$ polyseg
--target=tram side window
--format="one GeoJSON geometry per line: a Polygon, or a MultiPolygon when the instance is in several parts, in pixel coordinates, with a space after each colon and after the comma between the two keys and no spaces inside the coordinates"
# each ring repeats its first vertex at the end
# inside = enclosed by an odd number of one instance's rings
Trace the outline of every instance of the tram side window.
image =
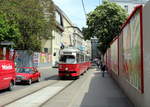
{"type": "Polygon", "coordinates": [[[80,56],[81,55],[77,54],[76,59],[77,59],[77,63],[81,62],[80,61],[80,56]]]}
{"type": "Polygon", "coordinates": [[[87,56],[86,59],[86,61],[90,61],[90,57],[87,56]]]}
{"type": "Polygon", "coordinates": [[[60,61],[61,62],[68,63],[72,63],[70,64],[75,63],[75,57],[72,55],[63,55],[65,56],[61,56],[60,61]]]}
{"type": "Polygon", "coordinates": [[[81,62],[85,61],[84,60],[84,55],[81,55],[81,62]]]}
{"type": "Polygon", "coordinates": [[[85,55],[84,57],[84,61],[86,62],[87,61],[87,57],[85,55]]]}
{"type": "Polygon", "coordinates": [[[84,55],[80,54],[78,56],[77,54],[77,59],[78,63],[80,63],[84,61],[84,55]]]}

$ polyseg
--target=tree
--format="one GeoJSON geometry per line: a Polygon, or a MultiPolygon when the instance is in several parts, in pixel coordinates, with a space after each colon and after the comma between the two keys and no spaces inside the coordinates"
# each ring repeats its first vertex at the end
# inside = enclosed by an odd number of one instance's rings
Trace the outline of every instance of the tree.
{"type": "Polygon", "coordinates": [[[122,25],[125,21],[128,15],[127,16],[127,12],[118,5],[114,3],[112,3],[108,1],[104,1],[104,3],[96,8],[94,11],[90,12],[87,16],[87,26],[89,27],[81,29],[83,30],[84,37],[85,39],[89,39],[93,37],[97,37],[99,40],[99,48],[102,54],[104,54],[106,50],[109,46],[110,43],[113,39],[115,37],[118,35],[119,35],[121,28],[122,25]]]}
{"type": "Polygon", "coordinates": [[[0,42],[5,41],[10,41],[14,43],[14,46],[17,46],[15,44],[17,43],[21,36],[21,34],[20,34],[18,25],[14,23],[10,23],[9,20],[7,20],[4,14],[0,13],[0,42]]]}
{"type": "Polygon", "coordinates": [[[55,22],[54,5],[52,1],[50,0],[1,0],[0,3],[0,11],[1,11],[6,14],[8,20],[9,18],[10,22],[14,23],[14,22],[18,24],[20,33],[21,33],[20,41],[17,42],[17,49],[22,49],[36,51],[40,51],[41,49],[41,39],[51,39],[52,37],[52,30],[55,29],[55,22]]]}

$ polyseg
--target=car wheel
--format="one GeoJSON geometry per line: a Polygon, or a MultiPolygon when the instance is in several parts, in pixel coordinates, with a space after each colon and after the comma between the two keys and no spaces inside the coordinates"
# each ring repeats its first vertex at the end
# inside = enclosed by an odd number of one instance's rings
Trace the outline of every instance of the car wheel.
{"type": "Polygon", "coordinates": [[[59,76],[60,81],[61,80],[64,80],[66,78],[63,76],[59,76]]]}
{"type": "Polygon", "coordinates": [[[8,90],[11,91],[13,91],[11,90],[15,87],[14,86],[13,82],[10,82],[9,85],[8,90]]]}
{"type": "Polygon", "coordinates": [[[31,85],[32,83],[32,79],[29,79],[28,84],[31,85]]]}
{"type": "Polygon", "coordinates": [[[37,82],[40,82],[41,80],[40,76],[39,78],[38,76],[37,82]]]}

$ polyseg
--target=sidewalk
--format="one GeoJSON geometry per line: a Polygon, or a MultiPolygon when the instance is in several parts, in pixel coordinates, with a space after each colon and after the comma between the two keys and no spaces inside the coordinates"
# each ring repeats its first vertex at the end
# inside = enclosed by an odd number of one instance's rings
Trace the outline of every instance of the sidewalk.
{"type": "MultiPolygon", "coordinates": [[[[91,78],[90,82],[87,87],[83,87],[82,92],[80,92],[80,96],[84,96],[81,103],[78,103],[77,99],[76,101],[74,102],[77,102],[69,107],[133,107],[133,106],[129,100],[124,94],[121,90],[117,85],[113,79],[106,73],[105,72],[105,77],[102,77],[102,72],[98,71],[100,70],[96,70],[91,74],[91,78]],[[88,92],[87,90],[88,87],[88,92]]],[[[78,99],[80,98],[76,98],[78,99]]]]}

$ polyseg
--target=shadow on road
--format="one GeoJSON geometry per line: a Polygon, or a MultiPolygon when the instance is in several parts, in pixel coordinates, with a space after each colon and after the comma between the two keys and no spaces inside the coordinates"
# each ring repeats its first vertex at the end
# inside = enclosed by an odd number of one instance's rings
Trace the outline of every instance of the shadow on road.
{"type": "Polygon", "coordinates": [[[0,90],[0,94],[2,94],[6,92],[11,92],[7,90],[9,89],[2,89],[4,90],[0,90]]]}
{"type": "Polygon", "coordinates": [[[44,80],[59,80],[59,79],[58,75],[52,75],[54,76],[46,77],[45,76],[44,80]]]}

